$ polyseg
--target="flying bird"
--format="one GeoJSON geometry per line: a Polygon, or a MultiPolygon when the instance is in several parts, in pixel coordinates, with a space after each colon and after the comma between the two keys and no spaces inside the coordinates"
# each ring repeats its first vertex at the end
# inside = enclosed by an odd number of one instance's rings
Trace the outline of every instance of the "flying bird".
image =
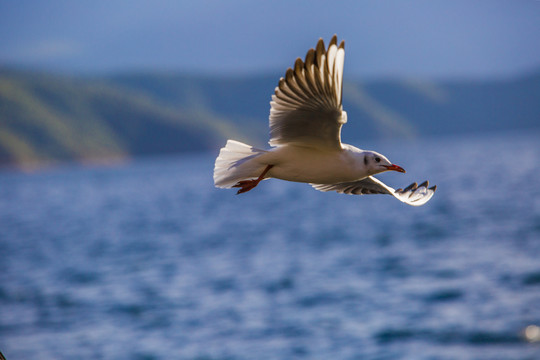
{"type": "Polygon", "coordinates": [[[341,128],[347,121],[347,115],[342,106],[343,72],[345,49],[343,40],[339,45],[335,34],[326,49],[323,39],[319,39],[316,48],[308,50],[304,62],[300,57],[296,61],[293,68],[289,68],[279,82],[272,97],[269,120],[271,149],[261,149],[233,140],[228,140],[225,147],[221,149],[215,163],[214,174],[215,186],[221,188],[239,188],[237,195],[254,189],[262,180],[271,178],[308,183],[317,190],[359,195],[368,194],[388,194],[409,205],[418,206],[425,204],[434,194],[437,186],[429,187],[428,180],[420,185],[414,183],[405,188],[396,190],[372,176],[387,171],[406,172],[403,168],[390,162],[386,157],[374,151],[363,150],[341,142],[341,128]]]}

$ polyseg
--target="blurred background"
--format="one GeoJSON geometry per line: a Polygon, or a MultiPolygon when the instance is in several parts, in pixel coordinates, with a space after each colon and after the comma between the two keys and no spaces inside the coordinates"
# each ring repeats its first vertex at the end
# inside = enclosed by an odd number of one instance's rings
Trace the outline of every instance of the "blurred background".
{"type": "Polygon", "coordinates": [[[540,357],[540,44],[540,1],[298,1],[294,2],[210,1],[0,1],[0,351],[9,359],[394,359],[536,359],[540,357]],[[268,180],[244,196],[213,188],[212,174],[215,157],[228,138],[267,147],[269,102],[279,78],[322,37],[327,43],[333,34],[346,41],[344,104],[349,120],[343,130],[343,140],[362,148],[377,150],[407,170],[407,174],[383,174],[380,178],[395,188],[428,179],[439,188],[433,199],[423,207],[411,208],[388,196],[350,196],[317,192],[307,185],[268,180]]]}

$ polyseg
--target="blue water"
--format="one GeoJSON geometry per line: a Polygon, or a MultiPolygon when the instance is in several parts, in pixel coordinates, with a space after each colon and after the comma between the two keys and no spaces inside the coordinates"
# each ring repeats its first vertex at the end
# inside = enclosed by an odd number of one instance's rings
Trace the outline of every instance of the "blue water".
{"type": "Polygon", "coordinates": [[[408,170],[407,174],[385,174],[379,178],[396,187],[427,179],[439,187],[430,203],[420,208],[409,207],[387,195],[353,196],[317,192],[308,185],[269,180],[247,194],[236,196],[234,192],[212,188],[213,154],[142,160],[115,167],[68,166],[31,173],[0,171],[0,349],[8,360],[39,359],[411,359],[540,359],[540,343],[527,341],[523,332],[527,326],[540,324],[540,133],[430,139],[408,143],[376,142],[368,144],[408,170]]]}

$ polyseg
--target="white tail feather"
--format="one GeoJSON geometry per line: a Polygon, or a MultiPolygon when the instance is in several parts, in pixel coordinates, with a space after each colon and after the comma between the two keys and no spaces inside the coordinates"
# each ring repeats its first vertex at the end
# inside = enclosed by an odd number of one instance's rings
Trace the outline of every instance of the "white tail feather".
{"type": "Polygon", "coordinates": [[[231,188],[240,181],[250,179],[257,178],[259,174],[263,171],[265,165],[259,163],[252,160],[266,151],[251,146],[234,140],[228,140],[225,147],[221,149],[215,163],[214,174],[214,182],[216,187],[223,188],[231,188]]]}

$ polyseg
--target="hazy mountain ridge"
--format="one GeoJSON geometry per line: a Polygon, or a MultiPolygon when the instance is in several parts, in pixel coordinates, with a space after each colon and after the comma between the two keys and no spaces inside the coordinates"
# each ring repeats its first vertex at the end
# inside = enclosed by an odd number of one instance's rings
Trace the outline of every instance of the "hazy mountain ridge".
{"type": "MultiPolygon", "coordinates": [[[[60,161],[96,161],[135,156],[207,150],[216,150],[230,137],[249,141],[262,146],[267,141],[269,102],[280,75],[217,78],[189,75],[146,73],[93,77],[75,77],[5,69],[0,71],[0,165],[31,165],[60,161]]],[[[343,135],[346,141],[370,136],[383,137],[411,137],[432,134],[450,134],[511,129],[540,128],[540,71],[529,75],[507,80],[442,82],[436,83],[407,79],[345,83],[344,88],[344,104],[349,120],[343,135]]]]}
{"type": "Polygon", "coordinates": [[[237,133],[242,133],[234,124],[202,109],[174,107],[150,97],[139,91],[118,86],[104,79],[71,78],[58,75],[5,71],[0,74],[0,165],[18,164],[31,166],[43,163],[62,161],[100,161],[133,156],[206,150],[213,147],[224,138],[237,133]]]}

